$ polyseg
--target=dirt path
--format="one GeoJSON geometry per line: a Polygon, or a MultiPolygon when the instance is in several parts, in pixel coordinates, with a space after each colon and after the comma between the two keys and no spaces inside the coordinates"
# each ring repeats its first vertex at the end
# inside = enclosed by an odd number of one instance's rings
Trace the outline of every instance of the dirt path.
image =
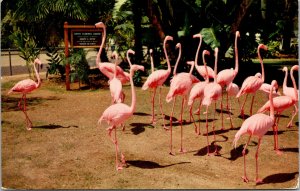
{"type": "MultiPolygon", "coordinates": [[[[237,145],[237,149],[233,149],[232,142],[234,136],[243,121],[238,117],[239,113],[238,104],[233,105],[234,129],[229,129],[229,120],[225,120],[225,130],[221,132],[220,127],[219,112],[216,116],[216,144],[220,153],[220,156],[206,156],[206,143],[205,115],[201,114],[201,136],[195,136],[193,124],[184,122],[184,147],[188,150],[184,155],[178,152],[180,144],[180,127],[178,122],[174,122],[173,145],[176,156],[169,155],[169,149],[170,133],[162,128],[161,115],[157,116],[158,120],[155,126],[149,125],[151,109],[149,102],[149,91],[143,91],[137,87],[137,106],[135,114],[126,123],[126,128],[124,132],[118,129],[117,134],[119,145],[126,158],[128,166],[118,173],[115,169],[115,149],[106,132],[106,125],[97,126],[97,121],[102,113],[110,104],[110,95],[108,89],[104,89],[66,92],[63,84],[59,85],[44,80],[40,89],[28,95],[28,114],[32,121],[34,128],[30,131],[25,130],[24,116],[17,106],[19,95],[5,95],[9,88],[13,86],[14,81],[2,79],[2,87],[2,186],[7,188],[22,189],[140,189],[170,189],[174,188],[189,189],[272,189],[297,188],[299,179],[298,122],[290,129],[285,127],[291,117],[292,108],[283,112],[279,127],[279,145],[284,154],[278,157],[273,149],[273,134],[271,130],[263,137],[259,155],[259,175],[263,180],[265,184],[255,185],[255,155],[257,143],[257,139],[253,138],[247,150],[247,171],[250,182],[245,184],[241,178],[243,174],[243,159],[241,153],[248,136],[241,137],[237,145]]],[[[264,95],[258,94],[254,108],[255,112],[266,100],[264,95]]],[[[130,105],[130,87],[125,85],[126,103],[130,105]]],[[[168,116],[171,111],[171,105],[163,102],[165,111],[168,116]]],[[[177,100],[175,117],[179,118],[180,99],[177,100]]],[[[209,142],[213,141],[212,127],[209,125],[209,142]]],[[[164,98],[169,88],[164,87],[162,92],[164,98]]],[[[184,119],[189,120],[188,112],[185,112],[184,119]]],[[[212,110],[208,111],[212,122],[212,110]]],[[[158,106],[155,112],[159,112],[158,106]]],[[[249,112],[248,107],[245,112],[249,112]]],[[[195,119],[199,118],[195,114],[195,119]]],[[[298,116],[294,121],[298,121],[298,116]]]]}

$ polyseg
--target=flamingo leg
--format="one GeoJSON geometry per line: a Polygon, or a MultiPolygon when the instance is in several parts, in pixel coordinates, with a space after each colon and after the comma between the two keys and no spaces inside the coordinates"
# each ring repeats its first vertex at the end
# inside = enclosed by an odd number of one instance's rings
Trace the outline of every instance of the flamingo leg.
{"type": "MultiPolygon", "coordinates": [[[[224,130],[223,115],[223,90],[222,92],[221,101],[220,105],[221,109],[221,117],[222,123],[221,130],[224,130]]],[[[215,107],[215,109],[216,109],[216,108],[215,107]]]]}
{"type": "Polygon", "coordinates": [[[250,109],[250,116],[252,116],[252,110],[255,96],[256,93],[254,93],[252,97],[252,99],[250,109]]]}
{"type": "Polygon", "coordinates": [[[152,116],[151,123],[154,124],[155,124],[155,119],[154,104],[155,100],[156,88],[153,89],[152,101],[151,99],[152,107],[152,116]]]}
{"type": "Polygon", "coordinates": [[[201,118],[200,120],[201,110],[202,105],[202,101],[200,98],[199,109],[199,116],[198,114],[199,119],[198,130],[198,135],[201,135],[200,128],[200,124],[201,118]]]}
{"type": "Polygon", "coordinates": [[[185,153],[186,151],[187,150],[183,149],[183,128],[182,124],[183,120],[182,118],[183,112],[183,108],[185,100],[184,96],[182,99],[181,110],[180,118],[181,132],[181,145],[179,153],[180,152],[181,153],[185,153]]]}
{"type": "Polygon", "coordinates": [[[27,114],[26,109],[26,94],[23,94],[23,95],[20,100],[18,105],[20,109],[21,109],[25,116],[26,128],[27,130],[31,130],[32,124],[32,123],[27,114]],[[21,103],[23,99],[23,107],[22,109],[21,103]]]}
{"type": "Polygon", "coordinates": [[[170,118],[170,129],[169,127],[170,131],[170,153],[168,154],[172,155],[176,155],[172,152],[172,121],[174,110],[175,103],[176,101],[176,96],[174,99],[172,108],[170,118]]]}
{"type": "Polygon", "coordinates": [[[244,108],[248,95],[247,93],[244,101],[240,110],[241,113],[240,114],[242,117],[244,121],[245,119],[244,112],[244,108]]]}
{"type": "MultiPolygon", "coordinates": [[[[213,144],[214,142],[215,149],[214,153],[217,154],[218,154],[218,151],[216,143],[215,145],[216,140],[215,131],[215,119],[214,121],[215,117],[215,114],[216,112],[214,112],[214,116],[212,124],[213,132],[214,139],[213,144]]],[[[215,101],[214,110],[215,111],[216,111],[216,103],[215,101]]]]}
{"type": "Polygon", "coordinates": [[[243,151],[242,152],[244,160],[244,176],[242,176],[242,179],[245,181],[243,182],[247,182],[248,184],[249,180],[247,177],[246,172],[246,149],[250,141],[251,137],[251,135],[250,135],[248,140],[245,146],[244,147],[243,151]]]}
{"type": "Polygon", "coordinates": [[[258,153],[261,142],[261,138],[258,139],[258,144],[255,157],[256,159],[256,184],[260,184],[264,182],[262,180],[258,178],[258,153]]]}
{"type": "Polygon", "coordinates": [[[123,169],[122,166],[119,165],[118,155],[119,149],[117,140],[116,131],[116,127],[114,126],[110,126],[112,127],[107,128],[108,132],[108,135],[115,146],[115,160],[116,170],[121,170],[123,169]],[[111,134],[114,129],[115,134],[114,132],[114,139],[111,134]]]}
{"type": "Polygon", "coordinates": [[[280,114],[282,113],[277,112],[277,122],[275,124],[275,136],[274,134],[275,138],[275,148],[274,149],[278,155],[280,155],[283,153],[279,150],[278,141],[278,127],[280,118],[280,114]]]}
{"type": "Polygon", "coordinates": [[[206,108],[206,126],[207,134],[206,132],[207,140],[207,155],[210,156],[211,155],[209,149],[209,145],[208,130],[208,105],[206,108]]]}
{"type": "Polygon", "coordinates": [[[233,125],[231,115],[231,106],[229,106],[229,97],[227,92],[227,109],[230,121],[231,125],[231,130],[233,127],[233,125]]]}
{"type": "Polygon", "coordinates": [[[161,86],[160,88],[159,97],[159,101],[160,109],[163,121],[163,125],[165,130],[169,130],[165,125],[165,116],[163,112],[161,100],[161,86]]]}
{"type": "Polygon", "coordinates": [[[295,103],[294,106],[294,112],[292,117],[290,121],[287,126],[287,128],[289,128],[293,125],[292,124],[294,118],[298,113],[298,107],[295,103]]]}
{"type": "Polygon", "coordinates": [[[190,115],[190,123],[192,120],[195,128],[195,132],[198,136],[198,128],[195,122],[192,112],[194,101],[190,107],[189,111],[190,115]]]}

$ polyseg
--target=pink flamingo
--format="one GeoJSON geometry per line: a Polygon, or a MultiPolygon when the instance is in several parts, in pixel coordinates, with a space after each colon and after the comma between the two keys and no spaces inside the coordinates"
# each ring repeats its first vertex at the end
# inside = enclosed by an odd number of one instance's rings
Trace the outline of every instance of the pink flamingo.
{"type": "MultiPolygon", "coordinates": [[[[195,67],[198,72],[204,79],[204,80],[207,79],[207,75],[209,79],[210,78],[214,78],[215,74],[213,69],[211,67],[207,66],[206,65],[207,69],[207,73],[205,67],[206,66],[200,65],[197,64],[199,63],[195,61],[195,67]]],[[[193,38],[198,38],[196,37],[200,38],[200,36],[196,34],[196,35],[193,36],[193,38]]],[[[202,40],[202,35],[201,37],[201,42],[202,40]]]]}
{"type": "Polygon", "coordinates": [[[121,81],[116,77],[117,64],[118,56],[119,55],[115,52],[114,51],[112,55],[115,59],[115,67],[113,79],[109,80],[109,86],[112,98],[112,103],[117,103],[124,102],[124,98],[125,96],[122,90],[122,85],[121,81]]]}
{"type": "Polygon", "coordinates": [[[148,77],[146,81],[142,87],[143,90],[148,90],[146,89],[151,88],[153,89],[152,104],[152,114],[151,123],[153,123],[155,122],[154,107],[154,100],[156,92],[157,87],[160,87],[159,98],[159,103],[162,116],[163,120],[163,125],[166,130],[164,119],[165,118],[164,115],[162,108],[161,97],[161,87],[169,76],[171,72],[171,67],[167,52],[166,47],[166,45],[167,41],[172,40],[173,40],[173,37],[169,36],[166,36],[164,40],[163,47],[167,63],[168,67],[168,69],[166,70],[161,69],[159,70],[153,71],[148,77]]]}
{"type": "Polygon", "coordinates": [[[274,132],[274,122],[275,124],[274,113],[273,98],[272,96],[273,88],[277,82],[273,80],[271,84],[271,88],[269,96],[270,104],[271,102],[270,112],[270,116],[265,114],[260,114],[262,113],[255,114],[245,120],[242,125],[238,132],[237,132],[233,141],[234,146],[236,147],[237,142],[241,136],[245,134],[249,134],[249,138],[242,152],[244,159],[244,176],[242,176],[242,178],[245,182],[249,182],[249,180],[246,174],[246,149],[249,143],[252,136],[257,136],[258,138],[258,144],[255,157],[256,159],[256,184],[262,183],[262,180],[258,178],[258,152],[261,142],[262,137],[265,135],[268,130],[272,127],[274,132]]]}
{"type": "Polygon", "coordinates": [[[244,109],[245,103],[247,99],[248,94],[253,93],[251,105],[250,110],[250,115],[252,115],[252,108],[256,91],[257,91],[264,82],[265,77],[264,70],[263,61],[260,54],[260,49],[262,49],[267,50],[267,46],[263,45],[264,44],[259,44],[257,51],[258,52],[258,56],[261,66],[262,73],[261,78],[258,76],[250,76],[245,79],[239,92],[236,97],[238,98],[243,95],[246,94],[246,97],[244,103],[242,104],[241,111],[241,115],[243,118],[244,120],[244,109]]]}
{"type": "MultiPolygon", "coordinates": [[[[265,83],[263,83],[259,89],[259,91],[263,92],[267,97],[268,97],[268,96],[270,92],[270,90],[271,84],[265,83]]],[[[273,97],[276,97],[281,95],[281,94],[278,90],[278,85],[273,91],[273,97]]]]}
{"type": "MultiPolygon", "coordinates": [[[[205,86],[209,83],[209,78],[206,77],[205,81],[203,82],[199,82],[194,85],[191,90],[190,93],[188,101],[188,106],[190,106],[190,111],[189,109],[190,114],[190,118],[192,118],[195,127],[195,131],[197,135],[200,135],[200,113],[202,104],[202,100],[204,95],[204,90],[205,86]],[[199,99],[200,100],[199,109],[199,126],[198,128],[193,117],[192,110],[195,99],[199,99]]],[[[199,37],[200,39],[196,55],[195,59],[195,63],[197,63],[198,59],[198,56],[201,44],[202,38],[203,37],[199,34],[195,35],[194,34],[193,38],[199,37]]],[[[203,60],[203,64],[205,61],[205,55],[209,55],[209,52],[204,50],[202,58],[203,60]]],[[[206,63],[205,64],[206,66],[206,63]]]]}
{"type": "Polygon", "coordinates": [[[7,94],[9,94],[13,92],[22,94],[22,96],[19,101],[18,106],[23,112],[25,115],[26,126],[27,130],[31,130],[32,124],[32,123],[27,114],[26,109],[26,94],[31,92],[36,89],[40,87],[41,83],[41,80],[38,72],[35,65],[37,64],[40,65],[42,64],[40,60],[37,57],[34,61],[34,65],[33,63],[35,73],[37,80],[37,82],[34,81],[30,79],[21,80],[11,88],[7,94]],[[21,103],[23,100],[23,108],[21,104],[21,103]]]}
{"type": "MultiPolygon", "coordinates": [[[[211,105],[212,101],[215,101],[214,110],[214,116],[215,118],[216,102],[221,96],[222,94],[222,88],[217,82],[217,70],[218,52],[218,48],[215,48],[215,60],[214,71],[215,73],[214,82],[209,83],[205,86],[204,93],[204,97],[201,104],[206,105],[206,120],[207,138],[207,155],[210,155],[209,149],[208,130],[208,107],[211,105]]],[[[215,141],[215,132],[214,127],[215,129],[214,120],[212,123],[213,129],[214,139],[215,141]]],[[[213,153],[218,153],[216,144],[215,147],[215,152],[213,153]]],[[[204,61],[204,65],[206,66],[206,64],[204,61]]]]}
{"type": "Polygon", "coordinates": [[[278,136],[277,134],[280,115],[283,111],[292,106],[298,101],[298,91],[296,86],[296,82],[294,77],[292,74],[293,70],[297,68],[299,67],[295,67],[294,69],[292,67],[291,72],[291,77],[293,84],[294,93],[294,97],[286,96],[280,96],[273,98],[273,103],[272,103],[269,101],[266,102],[258,111],[258,113],[261,113],[266,111],[270,111],[271,108],[274,107],[274,109],[277,113],[277,118],[275,121],[275,129],[274,140],[275,144],[274,145],[274,150],[278,153],[276,154],[281,154],[281,151],[279,151],[278,144],[278,136]]]}
{"type": "Polygon", "coordinates": [[[196,78],[191,74],[193,70],[195,63],[194,61],[189,62],[187,63],[192,65],[189,73],[183,72],[177,74],[176,71],[181,55],[181,44],[179,43],[175,46],[180,49],[179,50],[179,54],[175,65],[173,73],[173,77],[171,80],[170,88],[168,93],[166,97],[166,100],[168,103],[174,98],[172,109],[170,117],[170,133],[171,137],[170,144],[170,155],[174,155],[172,151],[172,121],[176,99],[177,96],[182,96],[182,100],[180,117],[181,133],[181,144],[180,151],[178,152],[183,153],[187,151],[183,148],[183,129],[182,124],[183,120],[182,119],[184,102],[187,100],[187,96],[191,89],[194,81],[197,82],[196,78]]]}
{"type": "MultiPolygon", "coordinates": [[[[235,38],[235,67],[234,71],[231,67],[231,69],[227,69],[220,71],[217,75],[217,83],[221,85],[222,89],[224,86],[228,86],[231,82],[232,83],[234,79],[238,72],[238,66],[239,68],[238,59],[238,53],[237,40],[240,36],[240,35],[239,31],[236,31],[235,38]]],[[[221,109],[222,129],[224,128],[223,119],[223,94],[222,92],[221,109]]],[[[228,112],[231,124],[231,128],[233,127],[232,120],[231,121],[231,116],[230,112],[228,112]]],[[[227,111],[228,109],[228,95],[227,93],[227,111]]]]}
{"type": "MultiPolygon", "coordinates": [[[[104,23],[103,22],[99,22],[95,24],[95,27],[104,29],[103,30],[102,39],[101,43],[96,59],[96,64],[100,71],[110,80],[114,77],[115,66],[113,63],[105,62],[100,62],[100,56],[105,42],[106,36],[106,27],[104,23]]],[[[128,82],[129,80],[129,75],[125,72],[123,71],[121,67],[117,66],[117,77],[122,83],[123,84],[128,82]]]]}
{"type": "MultiPolygon", "coordinates": [[[[287,96],[289,96],[295,99],[294,88],[290,87],[287,87],[287,80],[288,70],[286,66],[285,68],[284,66],[283,71],[285,71],[285,76],[283,84],[283,94],[287,96]]],[[[292,126],[292,122],[294,118],[298,112],[298,104],[294,104],[294,113],[290,121],[287,126],[288,128],[292,126]]],[[[294,65],[291,69],[290,74],[292,77],[294,69],[298,70],[299,66],[298,65],[294,65]]],[[[297,101],[298,103],[298,98],[297,101]]]]}
{"type": "Polygon", "coordinates": [[[129,118],[132,116],[135,110],[136,106],[136,97],[134,85],[133,80],[133,75],[135,71],[140,70],[144,71],[144,67],[139,65],[131,65],[130,68],[130,80],[132,97],[131,106],[129,106],[123,103],[117,103],[110,106],[104,111],[98,122],[99,125],[104,119],[110,126],[110,127],[106,129],[110,138],[115,145],[116,157],[115,161],[116,163],[116,168],[117,170],[121,170],[126,163],[123,153],[121,153],[121,159],[122,163],[123,164],[119,165],[118,155],[119,149],[117,140],[116,131],[117,126],[123,123],[129,118]],[[111,134],[114,129],[115,131],[115,136],[113,139],[111,134]]]}
{"type": "MultiPolygon", "coordinates": [[[[232,83],[229,84],[226,88],[227,95],[230,97],[236,97],[236,96],[238,93],[240,89],[237,84],[236,84],[232,82],[232,83]]],[[[232,108],[231,107],[231,102],[229,105],[229,112],[231,113],[232,108]]],[[[238,99],[238,104],[240,107],[240,102],[238,97],[237,101],[238,99]]],[[[231,127],[232,128],[234,126],[231,126],[231,127]]],[[[230,123],[232,124],[232,122],[230,123]]],[[[231,118],[230,119],[231,121],[231,118]]]]}

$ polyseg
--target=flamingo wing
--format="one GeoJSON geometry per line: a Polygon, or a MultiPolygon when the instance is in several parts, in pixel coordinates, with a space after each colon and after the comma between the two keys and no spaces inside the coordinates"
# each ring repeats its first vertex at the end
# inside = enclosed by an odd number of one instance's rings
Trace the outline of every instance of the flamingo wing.
{"type": "Polygon", "coordinates": [[[234,70],[231,68],[232,69],[227,69],[220,71],[217,75],[217,83],[221,85],[222,86],[228,85],[234,80],[235,74],[234,70]]]}
{"type": "Polygon", "coordinates": [[[259,89],[263,82],[262,79],[254,76],[251,76],[247,77],[244,81],[240,90],[236,97],[237,97],[237,98],[246,93],[253,93],[257,91],[259,89]]]}
{"type": "MultiPolygon", "coordinates": [[[[273,98],[273,100],[274,110],[278,112],[281,112],[290,107],[295,103],[293,99],[291,97],[287,96],[281,96],[273,98]]],[[[270,109],[270,101],[267,101],[258,111],[258,113],[262,113],[266,111],[269,111],[270,109]]]]}
{"type": "Polygon", "coordinates": [[[155,71],[149,75],[146,81],[142,87],[143,90],[145,90],[149,88],[150,86],[150,88],[154,88],[161,85],[165,82],[168,77],[170,73],[168,70],[157,70],[155,71]]]}
{"type": "Polygon", "coordinates": [[[113,102],[117,102],[120,98],[120,97],[122,90],[122,84],[120,80],[116,78],[113,78],[113,79],[109,81],[109,86],[111,94],[111,95],[113,98],[113,102]]]}
{"type": "Polygon", "coordinates": [[[30,79],[27,79],[20,81],[11,88],[9,92],[8,93],[8,94],[12,92],[25,93],[31,92],[32,91],[37,88],[37,83],[34,81],[30,79]]]}
{"type": "Polygon", "coordinates": [[[131,116],[132,116],[132,112],[130,111],[130,107],[125,104],[121,103],[117,103],[117,104],[112,105],[107,108],[103,113],[99,121],[105,120],[109,125],[116,125],[116,126],[122,123],[126,120],[131,116]]]}
{"type": "Polygon", "coordinates": [[[215,83],[209,83],[206,87],[205,85],[204,94],[204,98],[202,102],[203,105],[210,105],[211,103],[211,101],[216,100],[222,95],[222,88],[219,84],[215,83]]]}
{"type": "MultiPolygon", "coordinates": [[[[206,73],[205,66],[201,65],[202,66],[196,66],[196,69],[201,76],[202,76],[205,80],[207,75],[206,73]]],[[[207,66],[208,74],[209,78],[214,78],[215,74],[213,69],[211,67],[207,66]]]]}

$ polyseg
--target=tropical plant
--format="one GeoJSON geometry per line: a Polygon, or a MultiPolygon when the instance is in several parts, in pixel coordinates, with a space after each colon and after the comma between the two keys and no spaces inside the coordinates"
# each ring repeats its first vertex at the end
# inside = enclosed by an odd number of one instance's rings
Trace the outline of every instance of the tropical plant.
{"type": "Polygon", "coordinates": [[[59,73],[62,79],[64,78],[65,70],[65,68],[62,63],[62,59],[60,55],[59,48],[52,46],[47,46],[46,49],[47,53],[46,54],[49,58],[47,59],[48,63],[47,69],[46,78],[48,78],[48,74],[57,74],[59,73]]]}
{"type": "Polygon", "coordinates": [[[28,31],[22,32],[18,30],[19,31],[16,31],[10,35],[10,39],[12,40],[14,44],[19,50],[20,51],[19,56],[26,61],[26,65],[28,70],[28,73],[30,77],[35,76],[33,72],[33,64],[32,66],[33,61],[37,58],[40,52],[40,49],[37,48],[37,45],[33,36],[30,36],[30,35],[28,31]]]}

